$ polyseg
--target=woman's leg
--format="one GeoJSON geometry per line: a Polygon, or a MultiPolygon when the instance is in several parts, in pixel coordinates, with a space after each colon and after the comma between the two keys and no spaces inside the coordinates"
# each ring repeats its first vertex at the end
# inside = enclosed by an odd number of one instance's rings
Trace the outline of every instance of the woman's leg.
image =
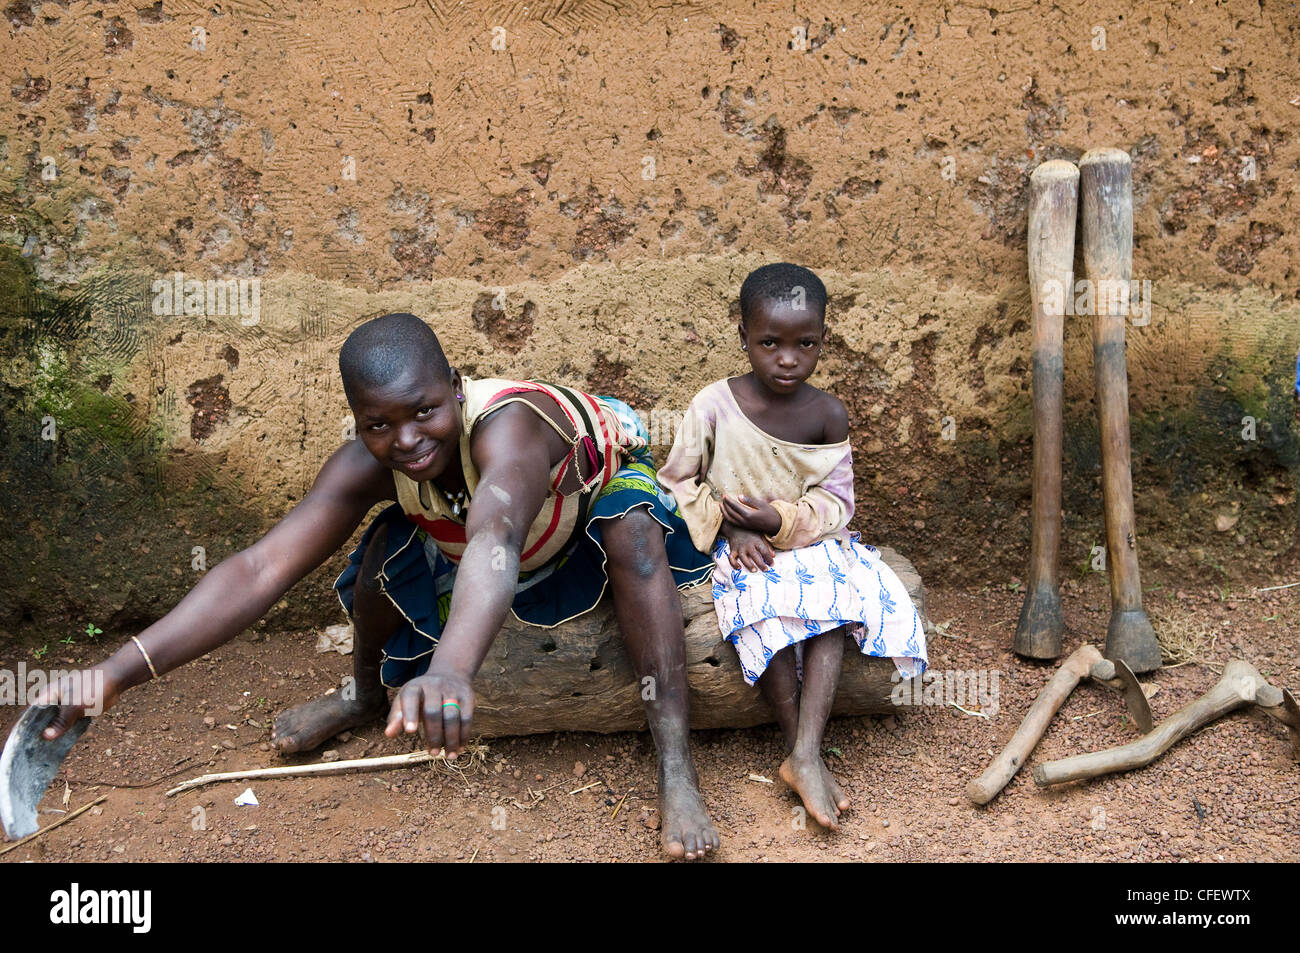
{"type": "Polygon", "coordinates": [[[632,662],[642,686],[642,696],[659,759],[659,793],[662,845],[671,856],[697,859],[721,846],[698,789],[698,777],[690,752],[684,633],[679,597],[667,559],[662,526],[643,508],[634,508],[621,517],[603,520],[602,537],[617,618],[632,662]]]}
{"type": "Polygon", "coordinates": [[[838,826],[836,819],[849,802],[830,775],[821,757],[821,749],[826,721],[829,716],[840,674],[847,631],[842,627],[814,637],[804,642],[803,681],[799,704],[798,727],[792,751],[780,769],[781,777],[798,792],[807,810],[819,824],[832,829],[838,826]]]}
{"type": "Polygon", "coordinates": [[[284,753],[312,750],[342,731],[363,725],[386,714],[389,708],[387,693],[380,680],[382,650],[388,639],[405,621],[380,588],[378,575],[386,551],[388,525],[382,523],[373,534],[364,553],[354,592],[353,611],[353,682],[338,690],[287,710],[276,719],[272,734],[272,742],[284,753]]]}

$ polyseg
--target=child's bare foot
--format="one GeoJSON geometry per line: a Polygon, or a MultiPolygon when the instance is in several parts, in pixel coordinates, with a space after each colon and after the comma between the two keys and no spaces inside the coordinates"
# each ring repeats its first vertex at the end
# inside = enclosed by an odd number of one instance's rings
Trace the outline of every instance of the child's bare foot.
{"type": "Polygon", "coordinates": [[[841,812],[847,810],[851,804],[850,800],[840,787],[823,761],[821,769],[824,783],[831,799],[841,812]]]}
{"type": "Polygon", "coordinates": [[[340,692],[333,692],[287,710],[277,717],[272,732],[272,742],[283,754],[312,750],[340,732],[363,725],[387,714],[389,706],[383,692],[370,699],[343,699],[340,692]]]}
{"type": "Polygon", "coordinates": [[[661,764],[659,782],[659,803],[661,819],[661,843],[665,852],[675,859],[694,859],[701,858],[720,847],[720,838],[710,819],[698,789],[696,778],[688,768],[669,769],[661,764]]]}
{"type": "Polygon", "coordinates": [[[838,828],[838,818],[841,813],[841,801],[847,807],[847,800],[832,778],[819,757],[808,760],[797,759],[792,753],[780,766],[779,773],[783,780],[798,793],[808,813],[822,826],[833,830],[838,828]]]}

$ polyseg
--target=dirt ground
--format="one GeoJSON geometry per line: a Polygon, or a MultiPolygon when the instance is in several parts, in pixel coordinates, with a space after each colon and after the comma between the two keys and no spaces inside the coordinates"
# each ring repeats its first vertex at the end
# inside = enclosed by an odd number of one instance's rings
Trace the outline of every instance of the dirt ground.
{"type": "MultiPolygon", "coordinates": [[[[485,758],[457,772],[436,764],[366,775],[226,782],[167,798],[166,788],[202,773],[316,760],[315,756],[278,757],[266,742],[276,713],[337,685],[350,660],[314,652],[315,632],[248,633],[216,653],[134,691],[92,727],[52,785],[41,808],[44,826],[69,810],[107,794],[104,804],[2,858],[8,861],[658,861],[653,751],[647,733],[567,734],[488,740],[485,758]],[[235,807],[234,798],[251,785],[261,806],[235,807]]],[[[1024,769],[988,808],[973,808],[963,789],[1014,731],[1052,667],[1018,661],[1009,650],[1021,596],[1015,582],[930,592],[931,664],[936,669],[983,669],[999,672],[998,712],[991,720],[939,706],[912,708],[895,717],[836,718],[826,731],[827,760],[854,802],[838,834],[796,825],[796,800],[777,778],[781,738],[774,727],[693,734],[703,787],[724,841],[718,861],[1294,861],[1300,858],[1300,796],[1285,729],[1258,712],[1236,712],[1184,740],[1149,768],[1042,792],[1024,769]]],[[[1157,687],[1151,703],[1158,721],[1212,686],[1224,661],[1245,657],[1276,686],[1300,687],[1300,587],[1261,593],[1244,586],[1199,586],[1168,573],[1145,580],[1147,606],[1163,635],[1201,636],[1203,662],[1167,668],[1143,680],[1157,687]]],[[[1136,736],[1117,694],[1084,685],[1063,706],[1029,764],[1125,742],[1136,736]]],[[[1108,599],[1104,576],[1088,572],[1063,584],[1068,649],[1104,635],[1108,599]]],[[[344,758],[412,751],[410,740],[386,740],[378,723],[327,744],[344,758]]],[[[79,664],[105,647],[76,645],[46,654],[40,665],[79,664]]],[[[33,664],[32,653],[7,646],[0,665],[33,664]]],[[[1290,579],[1260,577],[1260,588],[1300,578],[1294,566],[1290,579]]],[[[0,726],[6,731],[17,715],[10,708],[0,726]]]]}

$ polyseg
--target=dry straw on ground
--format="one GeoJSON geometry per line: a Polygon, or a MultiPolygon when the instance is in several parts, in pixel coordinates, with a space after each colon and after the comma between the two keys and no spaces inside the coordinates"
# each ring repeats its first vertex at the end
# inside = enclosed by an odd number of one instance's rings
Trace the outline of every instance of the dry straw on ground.
{"type": "Polygon", "coordinates": [[[1208,661],[1214,650],[1219,633],[1213,625],[1198,617],[1196,612],[1184,608],[1176,604],[1166,606],[1156,605],[1148,607],[1148,614],[1156,631],[1164,666],[1171,667],[1189,664],[1201,664],[1216,670],[1221,667],[1213,664],[1208,661]]]}

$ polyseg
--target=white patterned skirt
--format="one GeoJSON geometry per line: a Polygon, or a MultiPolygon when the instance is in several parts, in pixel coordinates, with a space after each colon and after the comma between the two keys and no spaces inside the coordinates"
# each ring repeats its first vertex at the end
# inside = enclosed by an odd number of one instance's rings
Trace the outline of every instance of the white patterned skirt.
{"type": "Polygon", "coordinates": [[[872,546],[861,544],[857,532],[845,541],[827,540],[795,550],[777,550],[771,567],[762,573],[731,568],[728,543],[721,536],[715,545],[712,593],[722,635],[735,646],[746,683],[753,686],[777,652],[794,645],[798,653],[803,641],[844,625],[864,655],[892,658],[901,676],[906,679],[922,674],[929,665],[922,623],[903,583],[872,546]]]}

